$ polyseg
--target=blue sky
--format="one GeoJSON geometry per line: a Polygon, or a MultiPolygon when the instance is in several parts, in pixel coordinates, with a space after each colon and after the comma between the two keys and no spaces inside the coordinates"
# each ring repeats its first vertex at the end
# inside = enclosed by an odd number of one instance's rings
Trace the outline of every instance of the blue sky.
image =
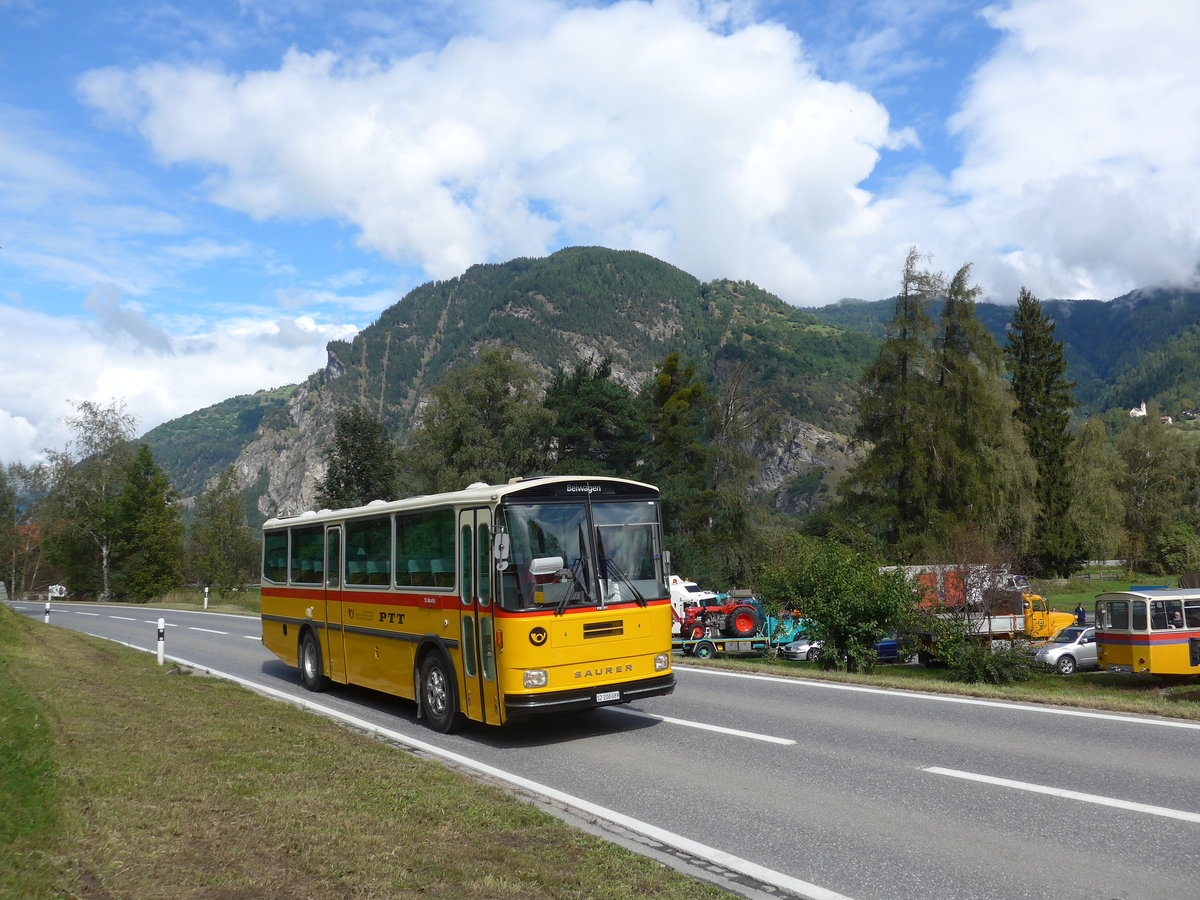
{"type": "Polygon", "coordinates": [[[800,307],[892,294],[908,247],[916,245],[945,271],[970,261],[986,299],[1013,303],[1022,284],[1039,296],[1107,299],[1152,283],[1194,284],[1200,250],[1200,62],[1200,5],[1188,0],[1009,0],[988,4],[941,0],[563,2],[559,0],[336,2],[332,0],[86,3],[0,0],[0,323],[8,351],[0,392],[0,461],[33,461],[68,440],[60,420],[80,401],[123,401],[144,429],[237,394],[299,381],[323,364],[326,341],[350,336],[424,280],[453,277],[471,264],[542,255],[575,243],[644,250],[701,277],[750,279],[800,307]]]}

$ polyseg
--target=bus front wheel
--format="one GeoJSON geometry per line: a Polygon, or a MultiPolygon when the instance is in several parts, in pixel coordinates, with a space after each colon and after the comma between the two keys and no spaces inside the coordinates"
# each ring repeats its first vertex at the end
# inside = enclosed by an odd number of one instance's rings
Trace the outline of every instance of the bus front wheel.
{"type": "Polygon", "coordinates": [[[421,711],[428,725],[435,730],[442,733],[451,733],[462,726],[462,717],[458,710],[457,698],[451,671],[444,657],[437,653],[431,653],[421,666],[421,711]]]}

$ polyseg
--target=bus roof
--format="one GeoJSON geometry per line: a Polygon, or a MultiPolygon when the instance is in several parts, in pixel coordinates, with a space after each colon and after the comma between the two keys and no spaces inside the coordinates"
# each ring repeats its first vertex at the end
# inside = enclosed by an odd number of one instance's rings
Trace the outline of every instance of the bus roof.
{"type": "Polygon", "coordinates": [[[1131,588],[1130,590],[1109,592],[1103,593],[1096,596],[1096,601],[1107,599],[1133,598],[1152,599],[1195,599],[1200,598],[1200,589],[1142,588],[1131,588]]]}
{"type": "Polygon", "coordinates": [[[480,482],[469,485],[464,490],[417,496],[389,501],[375,500],[363,506],[333,510],[307,511],[296,514],[275,516],[263,523],[263,529],[354,517],[441,506],[484,504],[498,500],[505,496],[533,488],[565,483],[599,482],[638,487],[657,493],[657,488],[646,483],[609,476],[533,476],[512,479],[505,484],[490,485],[480,482]]]}

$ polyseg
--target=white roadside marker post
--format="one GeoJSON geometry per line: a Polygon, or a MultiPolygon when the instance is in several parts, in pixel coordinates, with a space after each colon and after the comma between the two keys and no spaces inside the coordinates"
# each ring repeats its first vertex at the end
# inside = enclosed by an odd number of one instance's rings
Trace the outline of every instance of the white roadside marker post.
{"type": "Polygon", "coordinates": [[[50,601],[48,598],[45,604],[44,622],[48,624],[50,620],[50,601]]]}
{"type": "Polygon", "coordinates": [[[204,610],[208,610],[209,594],[209,587],[205,585],[204,590],[204,610]]]}
{"type": "Polygon", "coordinates": [[[159,618],[157,624],[157,661],[159,666],[164,665],[165,635],[165,618],[159,618]]]}

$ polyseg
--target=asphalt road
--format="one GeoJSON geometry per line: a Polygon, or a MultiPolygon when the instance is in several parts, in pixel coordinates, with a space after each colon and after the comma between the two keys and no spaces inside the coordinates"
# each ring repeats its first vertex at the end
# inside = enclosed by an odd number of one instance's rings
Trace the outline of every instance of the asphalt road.
{"type": "MultiPolygon", "coordinates": [[[[503,729],[471,727],[456,735],[438,735],[415,721],[415,704],[355,688],[313,695],[300,688],[296,671],[261,648],[257,618],[80,604],[53,604],[50,623],[154,650],[157,616],[166,618],[166,654],[353,716],[431,751],[455,754],[470,768],[490,767],[525,794],[548,793],[553,808],[582,804],[581,822],[616,818],[620,827],[605,829],[665,859],[694,861],[712,847],[747,895],[876,898],[1200,898],[1200,724],[957,698],[677,667],[678,689],[671,697],[503,729]]],[[[44,604],[11,604],[31,617],[43,617],[44,604]]]]}

